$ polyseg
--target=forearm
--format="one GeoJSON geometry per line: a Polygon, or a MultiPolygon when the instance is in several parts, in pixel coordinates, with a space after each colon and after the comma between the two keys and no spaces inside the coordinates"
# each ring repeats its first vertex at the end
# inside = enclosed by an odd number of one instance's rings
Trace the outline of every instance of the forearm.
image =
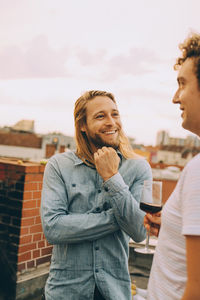
{"type": "Polygon", "coordinates": [[[200,282],[200,255],[199,257],[200,249],[200,236],[198,235],[185,235],[186,243],[186,253],[187,273],[187,279],[185,291],[182,300],[188,300],[193,299],[191,300],[196,300],[200,298],[199,290],[200,282]]]}
{"type": "Polygon", "coordinates": [[[182,296],[181,300],[199,300],[200,296],[199,285],[198,286],[194,284],[188,284],[187,282],[186,287],[183,297],[182,296]]]}
{"type": "Polygon", "coordinates": [[[128,186],[124,183],[123,179],[119,173],[113,176],[111,180],[104,183],[105,188],[109,196],[111,205],[113,209],[115,217],[121,229],[127,233],[131,238],[137,242],[142,241],[145,237],[146,230],[143,225],[144,213],[140,210],[138,202],[134,197],[130,191],[128,186]]]}
{"type": "Polygon", "coordinates": [[[112,209],[104,212],[99,213],[71,214],[60,214],[42,213],[42,221],[44,233],[47,239],[51,244],[67,243],[79,243],[82,241],[90,241],[99,239],[120,229],[117,223],[113,214],[112,209]]]}
{"type": "Polygon", "coordinates": [[[137,242],[143,241],[146,235],[146,230],[143,225],[144,213],[139,207],[143,186],[145,180],[152,180],[152,172],[149,164],[143,159],[137,160],[126,160],[119,172],[103,183],[104,188],[107,192],[107,196],[113,209],[115,217],[121,229],[127,233],[131,238],[137,242]]]}

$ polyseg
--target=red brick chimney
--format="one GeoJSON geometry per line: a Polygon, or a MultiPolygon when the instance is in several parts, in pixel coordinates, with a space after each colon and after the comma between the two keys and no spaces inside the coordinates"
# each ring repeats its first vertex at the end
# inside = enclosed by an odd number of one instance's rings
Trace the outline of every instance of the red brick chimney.
{"type": "Polygon", "coordinates": [[[47,243],[42,230],[40,215],[41,192],[44,168],[45,166],[38,163],[34,163],[18,161],[13,161],[9,159],[0,159],[0,247],[1,251],[0,264],[1,275],[0,288],[4,294],[9,292],[10,299],[15,299],[17,276],[17,272],[25,272],[50,261],[52,246],[47,243]]]}

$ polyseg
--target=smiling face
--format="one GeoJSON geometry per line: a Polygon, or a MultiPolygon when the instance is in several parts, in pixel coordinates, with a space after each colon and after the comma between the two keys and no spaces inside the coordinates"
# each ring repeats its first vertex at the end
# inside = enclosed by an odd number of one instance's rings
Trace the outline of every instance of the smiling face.
{"type": "Polygon", "coordinates": [[[105,96],[98,96],[93,99],[87,103],[86,110],[86,124],[82,126],[81,131],[86,134],[90,143],[93,153],[98,149],[104,146],[112,147],[117,149],[119,145],[119,134],[122,126],[118,110],[116,105],[114,101],[112,101],[109,97],[105,96]]]}
{"type": "Polygon", "coordinates": [[[180,109],[183,111],[181,115],[183,121],[182,124],[183,128],[184,128],[200,136],[200,90],[197,79],[194,69],[194,59],[190,58],[187,58],[184,63],[180,67],[177,79],[179,87],[173,98],[173,103],[180,104],[180,109]]]}

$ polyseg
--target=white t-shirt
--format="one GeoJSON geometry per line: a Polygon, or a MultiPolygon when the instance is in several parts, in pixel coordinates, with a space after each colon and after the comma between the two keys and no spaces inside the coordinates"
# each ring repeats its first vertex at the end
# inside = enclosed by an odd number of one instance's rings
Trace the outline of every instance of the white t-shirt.
{"type": "Polygon", "coordinates": [[[186,248],[184,235],[200,235],[200,153],[187,164],[182,173],[174,191],[164,206],[162,214],[162,224],[159,235],[158,242],[154,256],[148,287],[148,300],[180,300],[184,292],[187,278],[186,265],[186,248]]]}

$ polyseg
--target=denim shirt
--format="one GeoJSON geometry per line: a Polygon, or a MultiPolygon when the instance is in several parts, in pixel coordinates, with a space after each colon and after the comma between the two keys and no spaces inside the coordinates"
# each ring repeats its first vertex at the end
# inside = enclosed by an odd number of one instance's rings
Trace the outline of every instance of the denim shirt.
{"type": "Polygon", "coordinates": [[[42,194],[41,213],[43,229],[48,242],[54,245],[52,254],[50,270],[45,289],[46,300],[93,300],[95,284],[106,300],[131,300],[130,278],[128,268],[129,241],[130,237],[138,243],[145,238],[145,230],[143,226],[144,213],[139,209],[139,203],[144,180],[151,179],[152,175],[150,165],[143,159],[124,159],[120,153],[121,160],[118,173],[104,182],[95,169],[88,166],[79,159],[74,152],[69,151],[61,154],[57,154],[50,159],[45,169],[42,194]]]}

